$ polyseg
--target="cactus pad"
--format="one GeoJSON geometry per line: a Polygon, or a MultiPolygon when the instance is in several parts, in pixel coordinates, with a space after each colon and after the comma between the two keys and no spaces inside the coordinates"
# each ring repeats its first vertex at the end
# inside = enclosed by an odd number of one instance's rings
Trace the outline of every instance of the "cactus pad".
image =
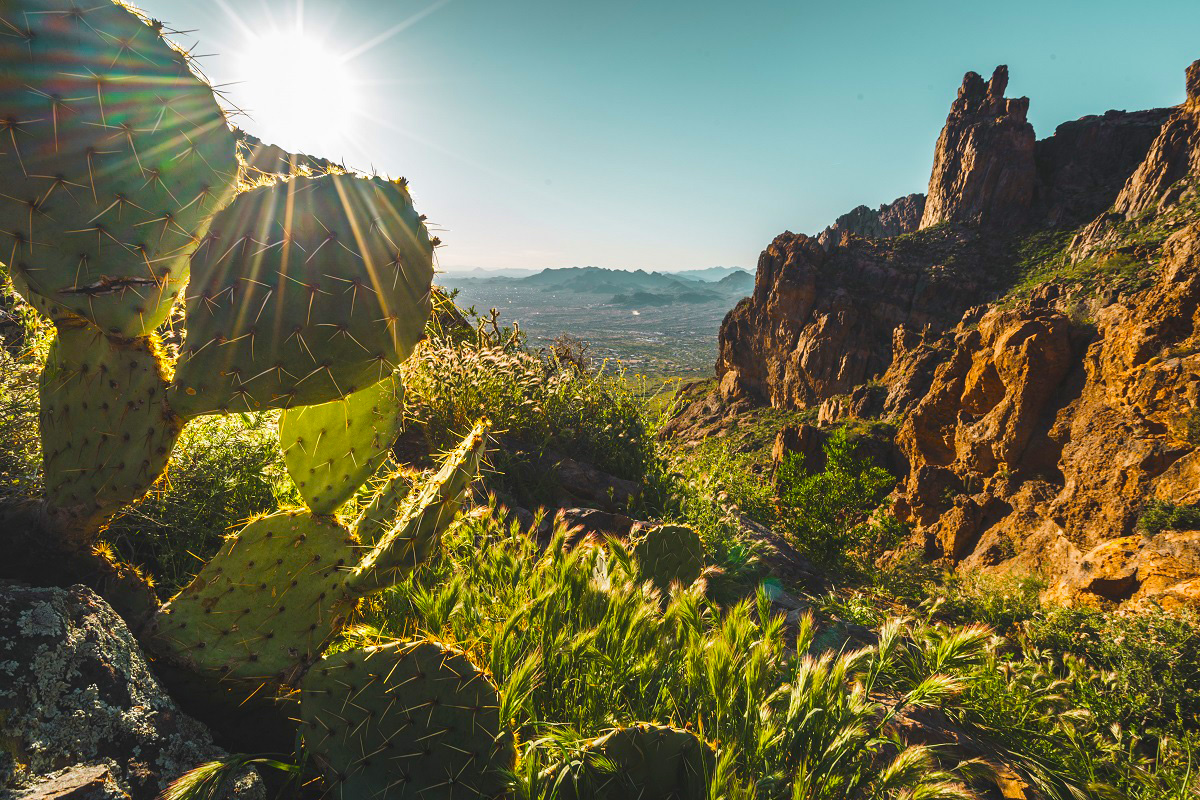
{"type": "Polygon", "coordinates": [[[346,578],[347,591],[356,596],[362,596],[394,584],[404,574],[425,560],[461,507],[463,496],[478,473],[490,423],[482,419],[462,442],[446,456],[440,469],[420,490],[409,495],[403,505],[401,518],[382,538],[377,545],[346,578]]]}
{"type": "Polygon", "coordinates": [[[638,564],[640,580],[650,580],[658,589],[665,590],[674,582],[690,586],[700,575],[704,566],[703,546],[697,532],[685,525],[667,524],[649,528],[635,539],[632,552],[638,564]]]}
{"type": "Polygon", "coordinates": [[[343,400],[285,410],[280,418],[279,429],[287,469],[306,503],[315,513],[331,514],[355,493],[360,486],[371,477],[386,458],[400,430],[403,407],[403,388],[398,376],[394,374],[376,384],[349,395],[343,400]]]}
{"type": "Polygon", "coordinates": [[[306,748],[320,767],[334,797],[361,800],[417,798],[491,798],[504,794],[505,774],[515,763],[514,739],[500,718],[498,691],[489,676],[460,651],[426,639],[342,652],[322,659],[303,679],[301,697],[302,732],[306,748]]]}
{"type": "Polygon", "coordinates": [[[210,87],[191,70],[188,57],[163,39],[161,26],[110,0],[80,4],[67,0],[25,0],[0,6],[0,244],[0,257],[23,279],[31,304],[55,303],[87,319],[110,335],[133,337],[149,333],[162,322],[187,277],[187,258],[214,212],[232,196],[237,174],[236,142],[210,87]]]}
{"type": "Polygon", "coordinates": [[[563,781],[558,795],[566,800],[616,800],[635,797],[645,800],[705,800],[716,759],[714,749],[690,731],[646,723],[640,723],[614,730],[588,743],[584,750],[583,768],[573,781],[563,781]],[[613,771],[597,768],[591,756],[601,756],[614,767],[613,771]]]}
{"type": "Polygon", "coordinates": [[[431,305],[432,245],[403,183],[346,174],[330,174],[317,177],[299,176],[244,192],[219,214],[191,260],[192,275],[186,298],[188,329],[181,351],[171,398],[172,408],[185,417],[206,413],[319,404],[342,399],[385,378],[421,338],[431,305]]]}
{"type": "Polygon", "coordinates": [[[246,681],[287,681],[314,661],[333,634],[340,631],[349,607],[340,588],[345,566],[357,560],[356,543],[346,530],[327,518],[319,518],[303,511],[286,511],[258,519],[231,538],[191,582],[159,610],[148,629],[148,641],[152,648],[170,661],[194,670],[246,681]]]}
{"type": "Polygon", "coordinates": [[[60,323],[40,380],[40,425],[47,499],[52,506],[92,522],[141,497],[162,474],[181,427],[165,404],[166,383],[156,343],[147,337],[120,344],[111,342],[97,329],[79,319],[71,323],[60,323]]]}

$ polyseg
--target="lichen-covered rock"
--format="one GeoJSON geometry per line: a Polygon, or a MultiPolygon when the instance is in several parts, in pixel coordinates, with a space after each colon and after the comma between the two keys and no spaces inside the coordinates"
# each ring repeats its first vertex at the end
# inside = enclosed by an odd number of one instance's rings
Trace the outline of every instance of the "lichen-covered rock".
{"type": "MultiPolygon", "coordinates": [[[[133,800],[151,800],[184,771],[223,755],[204,726],[182,713],[160,687],[123,621],[100,597],[85,587],[37,588],[8,583],[0,586],[0,796],[19,796],[63,777],[65,770],[81,765],[107,768],[113,787],[97,797],[129,797],[133,800]]],[[[258,774],[249,772],[240,779],[230,797],[246,800],[265,796],[258,774]]]]}

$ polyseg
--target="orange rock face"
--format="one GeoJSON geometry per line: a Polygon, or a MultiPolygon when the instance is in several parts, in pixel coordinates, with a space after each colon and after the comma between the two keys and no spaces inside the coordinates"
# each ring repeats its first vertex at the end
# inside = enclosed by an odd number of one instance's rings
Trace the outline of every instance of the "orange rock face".
{"type": "Polygon", "coordinates": [[[931,388],[902,425],[897,440],[911,465],[901,506],[924,534],[931,555],[977,566],[1039,571],[1058,578],[1055,597],[1082,596],[1119,602],[1168,591],[1176,583],[1199,576],[1187,564],[1200,565],[1200,535],[1179,542],[1170,568],[1157,548],[1160,538],[1135,535],[1136,518],[1151,498],[1183,505],[1200,499],[1200,448],[1186,422],[1200,415],[1200,355],[1186,344],[1200,341],[1200,221],[1176,233],[1163,248],[1163,267],[1156,285],[1098,309],[1094,329],[1076,324],[1054,308],[1032,306],[987,312],[978,323],[954,332],[955,352],[937,371],[931,388]]]}
{"type": "MultiPolygon", "coordinates": [[[[1067,123],[1038,143],[1024,116],[1028,101],[1003,98],[1008,73],[999,67],[989,83],[969,72],[941,135],[919,231],[908,233],[918,195],[875,211],[856,208],[817,238],[785,232],[760,255],[754,293],[728,313],[721,330],[717,370],[721,391],[688,409],[669,431],[703,431],[756,401],[787,408],[819,408],[818,429],[855,416],[903,419],[896,442],[903,482],[893,508],[913,525],[929,556],[972,567],[1043,572],[1051,582],[1051,596],[1072,601],[1189,603],[1200,599],[1200,533],[1141,534],[1135,524],[1149,501],[1200,505],[1200,60],[1186,70],[1187,99],[1176,108],[1107,113],[1067,123]],[[995,302],[1011,288],[1018,247],[1049,231],[1076,233],[1053,274],[1016,301],[995,302]],[[1107,283],[1099,278],[1108,263],[1136,265],[1136,281],[1107,283]]],[[[779,449],[804,449],[781,439],[779,449]]]]}

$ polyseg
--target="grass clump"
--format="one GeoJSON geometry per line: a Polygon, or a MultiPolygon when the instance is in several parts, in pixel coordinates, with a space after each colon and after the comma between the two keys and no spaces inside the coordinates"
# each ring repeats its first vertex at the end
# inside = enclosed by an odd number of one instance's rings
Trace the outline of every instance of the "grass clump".
{"type": "MultiPolygon", "coordinates": [[[[899,714],[946,704],[966,687],[954,674],[986,661],[993,638],[984,627],[948,628],[895,620],[883,626],[877,646],[840,651],[815,648],[816,630],[811,616],[791,630],[763,592],[722,609],[706,597],[703,582],[664,596],[636,582],[628,553],[619,544],[564,547],[564,531],[542,552],[523,534],[498,522],[503,515],[493,508],[467,520],[445,538],[440,555],[368,613],[361,637],[402,635],[421,630],[457,643],[493,672],[503,692],[502,706],[525,743],[524,763],[549,764],[584,738],[610,727],[643,719],[690,728],[718,746],[720,754],[711,797],[820,798],[926,796],[967,797],[962,783],[971,771],[952,758],[945,763],[933,748],[906,745],[890,733],[899,714]]],[[[527,772],[520,797],[546,797],[548,788],[527,772]]]]}
{"type": "Polygon", "coordinates": [[[474,328],[434,329],[403,366],[407,409],[428,453],[449,448],[482,414],[490,417],[497,446],[493,450],[489,485],[510,502],[530,508],[553,503],[561,496],[553,464],[564,456],[585,462],[624,480],[641,481],[652,467],[655,455],[651,421],[646,418],[644,402],[628,387],[626,374],[601,367],[589,372],[573,361],[556,358],[554,353],[538,354],[525,348],[519,329],[501,328],[494,318],[476,318],[474,328]]]}

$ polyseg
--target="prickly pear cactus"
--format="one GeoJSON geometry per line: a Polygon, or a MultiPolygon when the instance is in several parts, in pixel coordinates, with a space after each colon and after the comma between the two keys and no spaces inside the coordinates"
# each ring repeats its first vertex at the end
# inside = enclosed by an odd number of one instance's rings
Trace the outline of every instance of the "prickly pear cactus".
{"type": "Polygon", "coordinates": [[[346,579],[348,590],[360,597],[392,585],[404,574],[425,560],[462,505],[463,496],[478,473],[490,422],[486,419],[479,422],[468,436],[446,457],[440,470],[417,492],[410,495],[402,505],[402,516],[394,526],[351,572],[346,579]]]}
{"type": "Polygon", "coordinates": [[[162,322],[188,276],[188,257],[214,212],[232,197],[237,177],[236,142],[210,87],[193,72],[187,56],[163,39],[161,26],[110,0],[82,4],[67,0],[24,0],[0,5],[0,215],[0,251],[29,301],[50,316],[55,305],[86,318],[110,336],[133,337],[150,333],[162,322]]]}
{"type": "Polygon", "coordinates": [[[148,632],[156,650],[169,654],[173,661],[199,672],[211,672],[225,679],[286,681],[313,660],[350,612],[341,588],[345,568],[358,559],[356,542],[349,532],[331,519],[316,517],[305,511],[284,511],[254,521],[231,538],[195,579],[159,610],[148,632]]]}
{"type": "Polygon", "coordinates": [[[245,192],[217,216],[192,260],[192,277],[185,296],[189,329],[181,350],[171,397],[171,406],[184,417],[207,413],[319,404],[341,399],[385,379],[420,339],[431,309],[432,243],[403,183],[343,174],[300,176],[245,192]]]}
{"type": "Polygon", "coordinates": [[[457,499],[476,474],[484,440],[481,426],[448,457],[444,468],[419,495],[424,501],[406,508],[405,516],[371,548],[365,546],[334,518],[303,511],[283,511],[257,520],[232,537],[190,583],[158,611],[142,638],[150,649],[173,664],[226,680],[250,683],[252,688],[263,682],[290,683],[318,657],[331,638],[344,628],[359,598],[388,587],[422,560],[454,515],[447,505],[449,495],[457,499]]]}
{"type": "Polygon", "coordinates": [[[635,539],[632,552],[638,565],[640,579],[652,581],[656,587],[665,591],[674,581],[689,586],[700,576],[704,566],[703,546],[697,533],[686,525],[666,524],[649,528],[635,539]]]}
{"type": "Polygon", "coordinates": [[[558,796],[566,800],[620,800],[635,797],[645,800],[705,800],[716,759],[714,748],[689,731],[647,723],[638,723],[627,727],[616,729],[589,742],[584,749],[582,768],[571,778],[561,781],[558,796]],[[599,755],[615,769],[599,768],[594,757],[599,755]]]}
{"type": "Polygon", "coordinates": [[[515,761],[514,737],[500,718],[498,691],[489,676],[460,651],[431,640],[418,640],[342,652],[322,659],[303,679],[301,697],[302,734],[306,748],[320,767],[333,796],[369,800],[416,798],[494,798],[505,793],[505,771],[513,768],[515,761]]]}
{"type": "Polygon", "coordinates": [[[120,507],[141,497],[163,472],[181,426],[166,406],[166,381],[156,342],[147,336],[117,345],[95,328],[79,319],[60,323],[40,380],[40,423],[46,496],[52,507],[80,521],[83,530],[120,507]]]}
{"type": "Polygon", "coordinates": [[[361,485],[373,475],[386,458],[401,429],[403,406],[403,388],[398,376],[394,373],[378,383],[335,401],[285,410],[280,417],[279,432],[286,466],[307,506],[316,513],[331,514],[353,495],[361,485]]]}
{"type": "Polygon", "coordinates": [[[374,545],[392,529],[400,515],[403,503],[409,496],[420,475],[419,471],[408,468],[399,468],[388,474],[380,483],[374,493],[370,502],[357,519],[354,525],[355,531],[361,542],[366,545],[374,545]]]}

